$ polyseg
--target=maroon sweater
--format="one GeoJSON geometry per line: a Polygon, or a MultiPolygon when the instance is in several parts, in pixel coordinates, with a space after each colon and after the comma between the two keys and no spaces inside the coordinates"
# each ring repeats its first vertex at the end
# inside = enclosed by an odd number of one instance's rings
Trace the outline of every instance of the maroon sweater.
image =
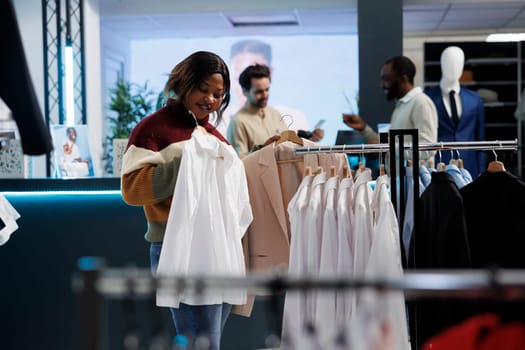
{"type": "MultiPolygon", "coordinates": [[[[167,105],[140,121],[131,133],[123,160],[121,186],[121,190],[124,201],[129,205],[138,206],[143,206],[148,223],[148,227],[145,237],[147,241],[160,243],[163,239],[181,159],[183,142],[190,138],[197,125],[195,119],[181,103],[173,101],[167,105]]],[[[227,144],[226,140],[215,127],[209,122],[209,118],[196,121],[210,133],[227,144]]]]}

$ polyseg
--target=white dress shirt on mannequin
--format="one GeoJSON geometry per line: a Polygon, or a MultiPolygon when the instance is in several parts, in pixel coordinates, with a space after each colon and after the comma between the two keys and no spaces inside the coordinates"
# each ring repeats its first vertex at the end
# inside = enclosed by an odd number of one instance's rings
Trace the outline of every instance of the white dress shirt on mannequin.
{"type": "Polygon", "coordinates": [[[441,57],[441,65],[442,77],[440,81],[440,85],[444,104],[448,114],[450,117],[452,115],[449,94],[451,90],[455,90],[455,99],[457,108],[458,118],[461,118],[462,111],[462,107],[460,95],[460,84],[459,79],[463,71],[464,63],[464,54],[461,48],[454,46],[450,46],[443,51],[441,57]]]}

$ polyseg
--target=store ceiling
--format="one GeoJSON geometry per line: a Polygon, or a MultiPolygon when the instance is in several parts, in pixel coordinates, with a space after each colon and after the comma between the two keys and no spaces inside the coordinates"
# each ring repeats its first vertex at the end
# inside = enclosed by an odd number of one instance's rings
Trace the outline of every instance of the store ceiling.
{"type": "MultiPolygon", "coordinates": [[[[357,34],[357,13],[356,0],[265,0],[230,0],[226,1],[208,0],[191,1],[155,0],[100,0],[101,21],[103,29],[114,31],[130,39],[139,39],[184,37],[259,35],[263,33],[267,35],[278,34],[283,35],[306,34],[357,34]]],[[[403,23],[405,35],[444,35],[451,32],[466,34],[481,34],[525,31],[525,0],[502,1],[498,0],[405,0],[403,8],[403,23]]],[[[378,23],[381,23],[381,17],[389,15],[378,11],[378,23]]]]}

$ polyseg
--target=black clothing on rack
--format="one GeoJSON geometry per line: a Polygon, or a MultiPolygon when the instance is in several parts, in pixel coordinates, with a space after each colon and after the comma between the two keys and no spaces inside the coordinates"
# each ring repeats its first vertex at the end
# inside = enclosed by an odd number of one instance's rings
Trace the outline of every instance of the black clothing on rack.
{"type": "Polygon", "coordinates": [[[433,172],[431,182],[420,197],[420,217],[416,240],[411,244],[409,261],[415,261],[415,266],[409,266],[418,269],[425,268],[437,269],[460,268],[471,268],[471,264],[463,204],[463,200],[451,176],[445,172],[433,172]]]}
{"type": "MultiPolygon", "coordinates": [[[[492,172],[485,171],[474,181],[460,190],[464,203],[469,244],[470,244],[473,267],[481,269],[492,268],[520,269],[525,268],[524,250],[522,241],[525,234],[525,183],[518,177],[506,171],[492,172]]],[[[525,305],[522,300],[510,303],[494,300],[481,303],[480,307],[483,312],[496,312],[503,321],[525,321],[525,305]]]]}
{"type": "Polygon", "coordinates": [[[464,204],[469,244],[471,249],[473,268],[484,268],[495,266],[502,268],[525,268],[524,248],[522,242],[525,235],[525,183],[516,176],[506,171],[492,173],[486,171],[471,183],[460,190],[464,204]]]}
{"type": "Polygon", "coordinates": [[[0,1],[0,46],[2,50],[0,57],[0,96],[11,110],[20,134],[24,153],[30,155],[40,155],[48,153],[53,149],[51,137],[41,112],[31,79],[13,6],[11,0],[0,1]]]}
{"type": "MultiPolygon", "coordinates": [[[[424,191],[419,201],[419,211],[418,226],[412,238],[409,256],[409,267],[417,270],[426,269],[471,269],[471,262],[468,243],[462,197],[451,176],[445,172],[433,172],[431,182],[424,191]]],[[[415,301],[409,304],[411,335],[417,340],[416,344],[421,345],[434,335],[478,313],[477,302],[442,299],[415,301]]]]}

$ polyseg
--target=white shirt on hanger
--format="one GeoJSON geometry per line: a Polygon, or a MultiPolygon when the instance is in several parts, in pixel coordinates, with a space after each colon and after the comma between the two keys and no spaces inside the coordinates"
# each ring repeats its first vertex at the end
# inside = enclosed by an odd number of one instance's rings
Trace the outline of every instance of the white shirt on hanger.
{"type": "MultiPolygon", "coordinates": [[[[306,251],[306,272],[307,276],[315,278],[319,275],[321,238],[322,230],[323,217],[320,213],[324,213],[325,204],[323,201],[323,190],[326,180],[326,173],[323,172],[315,176],[311,186],[310,199],[307,211],[307,215],[305,221],[305,228],[304,232],[307,250],[306,251]]],[[[306,299],[306,309],[305,320],[314,322],[315,318],[317,293],[314,291],[308,291],[306,299]]]]}
{"type": "MultiPolygon", "coordinates": [[[[338,242],[337,199],[337,192],[339,180],[339,176],[329,177],[325,184],[323,196],[325,204],[324,211],[317,214],[323,216],[321,244],[319,275],[323,277],[336,277],[338,242]]],[[[322,290],[317,292],[317,297],[315,323],[318,330],[320,339],[322,344],[331,344],[336,338],[337,324],[336,311],[336,294],[335,290],[325,291],[322,290]]]]}
{"type": "Polygon", "coordinates": [[[372,212],[370,206],[372,195],[372,191],[368,184],[371,179],[371,169],[365,169],[359,174],[355,180],[354,189],[354,207],[353,207],[355,222],[354,229],[355,229],[352,243],[354,254],[354,276],[361,277],[364,275],[366,266],[368,259],[372,238],[373,230],[372,212]]]}
{"type": "MultiPolygon", "coordinates": [[[[388,188],[389,179],[387,175],[382,175],[376,181],[376,186],[373,197],[372,206],[374,214],[374,233],[368,262],[365,273],[365,278],[378,278],[401,277],[403,273],[400,250],[399,228],[396,214],[390,199],[388,188]]],[[[365,290],[360,301],[364,304],[360,306],[361,310],[365,309],[373,316],[369,318],[369,322],[375,322],[372,326],[380,330],[382,322],[388,322],[394,331],[396,343],[394,349],[403,350],[411,349],[408,338],[406,310],[403,292],[391,292],[385,293],[374,290],[365,290]]]]}
{"type": "MultiPolygon", "coordinates": [[[[368,260],[372,240],[373,230],[373,214],[371,208],[372,191],[368,183],[371,179],[371,170],[367,168],[363,168],[358,174],[355,180],[354,189],[354,200],[353,207],[355,223],[354,226],[354,232],[352,244],[354,254],[353,259],[353,276],[357,278],[363,278],[368,260]]],[[[352,337],[359,337],[362,330],[360,316],[358,312],[361,308],[360,293],[353,293],[351,298],[352,310],[348,333],[352,337]]]]}
{"type": "MultiPolygon", "coordinates": [[[[352,250],[352,245],[355,227],[354,214],[352,209],[354,201],[354,183],[352,177],[342,178],[338,190],[337,207],[338,229],[337,235],[338,237],[338,245],[336,274],[341,277],[345,277],[352,276],[353,272],[353,258],[354,254],[352,250]]],[[[349,323],[352,310],[352,295],[354,294],[352,290],[339,291],[336,298],[337,322],[339,326],[344,325],[349,323]]]]}
{"type": "MultiPolygon", "coordinates": [[[[290,201],[287,208],[289,216],[291,236],[289,272],[289,276],[296,277],[303,277],[306,271],[306,242],[304,233],[305,229],[305,223],[310,196],[310,188],[315,176],[305,176],[295,194],[290,201]]],[[[300,291],[288,291],[286,294],[284,307],[283,318],[282,339],[292,344],[292,348],[296,348],[303,337],[306,305],[305,300],[305,294],[300,291]]]]}
{"type": "MultiPolygon", "coordinates": [[[[157,272],[158,276],[221,276],[244,277],[246,272],[241,240],[252,219],[244,167],[232,147],[220,141],[212,135],[204,134],[198,130],[193,132],[191,139],[184,143],[182,157],[169,215],[157,272]]],[[[157,305],[177,308],[180,302],[191,305],[230,304],[246,304],[246,292],[242,290],[226,290],[208,293],[205,289],[201,295],[190,291],[178,293],[157,291],[157,305]]]]}

